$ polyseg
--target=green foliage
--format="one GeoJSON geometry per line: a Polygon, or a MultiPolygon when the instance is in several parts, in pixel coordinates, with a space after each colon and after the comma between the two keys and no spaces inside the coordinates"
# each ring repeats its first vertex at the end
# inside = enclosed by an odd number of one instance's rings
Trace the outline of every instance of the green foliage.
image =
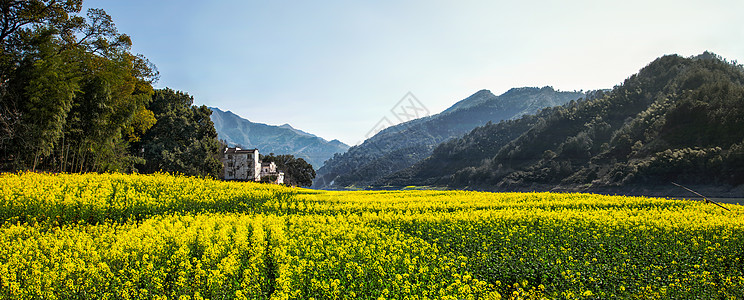
{"type": "Polygon", "coordinates": [[[50,31],[41,31],[33,40],[32,45],[33,49],[29,56],[25,57],[22,66],[16,70],[16,74],[11,84],[17,89],[10,91],[10,95],[16,97],[15,102],[19,104],[22,114],[22,122],[28,125],[28,130],[19,133],[20,138],[29,154],[34,156],[34,167],[40,157],[49,156],[63,133],[63,126],[75,94],[78,89],[78,81],[71,67],[66,62],[66,56],[56,54],[62,49],[54,41],[50,31]]]}
{"type": "Polygon", "coordinates": [[[213,123],[210,119],[211,111],[205,106],[197,107],[192,105],[194,98],[183,92],[175,91],[167,88],[155,91],[149,108],[154,114],[157,123],[144,134],[140,142],[133,144],[140,149],[146,162],[138,167],[139,172],[150,173],[161,171],[165,172],[217,177],[222,172],[222,164],[220,160],[221,149],[213,123]]]}
{"type": "Polygon", "coordinates": [[[157,79],[157,70],[143,57],[130,53],[131,41],[127,35],[118,33],[109,15],[99,9],[88,9],[87,17],[79,16],[83,1],[7,1],[0,4],[3,12],[0,24],[0,42],[4,45],[0,57],[0,105],[0,130],[3,134],[0,144],[0,169],[10,170],[37,169],[52,171],[130,171],[137,158],[129,154],[129,141],[134,141],[155,122],[152,113],[145,108],[152,94],[152,82],[157,79]]]}
{"type": "Polygon", "coordinates": [[[275,155],[271,153],[268,155],[261,155],[262,162],[273,162],[277,165],[277,170],[284,173],[284,184],[292,186],[304,186],[308,187],[311,186],[316,175],[316,173],[311,164],[307,163],[303,158],[296,158],[292,155],[275,155]]]}

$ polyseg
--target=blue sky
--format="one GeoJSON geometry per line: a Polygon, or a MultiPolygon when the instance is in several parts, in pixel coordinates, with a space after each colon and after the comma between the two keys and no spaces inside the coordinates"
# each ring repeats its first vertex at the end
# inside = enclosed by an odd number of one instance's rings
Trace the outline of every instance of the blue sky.
{"type": "Polygon", "coordinates": [[[481,89],[488,89],[498,95],[513,87],[549,85],[561,90],[583,90],[613,87],[657,57],[665,54],[696,55],[708,49],[730,60],[744,61],[744,23],[740,14],[744,9],[744,1],[636,1],[320,1],[263,1],[241,0],[189,1],[161,0],[85,0],[85,7],[102,8],[113,17],[119,31],[132,36],[134,52],[145,55],[159,68],[161,78],[156,87],[168,87],[187,92],[195,98],[195,104],[213,106],[232,111],[252,121],[278,125],[285,123],[327,139],[338,139],[348,144],[357,144],[384,117],[392,118],[390,110],[409,91],[434,114],[481,89]]]}

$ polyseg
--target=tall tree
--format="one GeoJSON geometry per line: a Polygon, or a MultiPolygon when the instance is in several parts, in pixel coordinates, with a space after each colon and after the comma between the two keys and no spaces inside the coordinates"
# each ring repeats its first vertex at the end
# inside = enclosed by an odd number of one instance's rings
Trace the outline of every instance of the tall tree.
{"type": "Polygon", "coordinates": [[[53,171],[89,171],[128,170],[134,161],[128,150],[128,142],[135,139],[154,123],[154,116],[145,108],[152,95],[151,85],[157,78],[157,70],[143,57],[130,53],[131,41],[127,35],[118,33],[110,16],[100,9],[89,9],[87,17],[80,16],[82,0],[33,0],[29,1],[3,1],[0,5],[0,42],[3,46],[0,56],[0,131],[4,136],[0,139],[1,169],[43,169],[53,171]]]}
{"type": "Polygon", "coordinates": [[[186,93],[167,89],[156,90],[149,108],[154,113],[157,123],[145,133],[140,142],[134,144],[140,147],[146,162],[137,168],[142,172],[148,173],[160,171],[193,175],[217,177],[223,168],[220,159],[221,148],[214,125],[210,119],[211,111],[205,106],[198,107],[192,106],[193,98],[186,93]]]}

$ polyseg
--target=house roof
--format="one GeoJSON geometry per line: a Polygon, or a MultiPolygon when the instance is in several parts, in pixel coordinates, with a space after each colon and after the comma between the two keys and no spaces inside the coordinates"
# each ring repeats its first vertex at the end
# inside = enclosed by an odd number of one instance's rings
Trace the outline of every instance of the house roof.
{"type": "Polygon", "coordinates": [[[251,149],[243,149],[239,148],[235,147],[237,148],[227,148],[224,153],[227,154],[234,154],[253,153],[258,152],[258,150],[257,148],[251,149]]]}

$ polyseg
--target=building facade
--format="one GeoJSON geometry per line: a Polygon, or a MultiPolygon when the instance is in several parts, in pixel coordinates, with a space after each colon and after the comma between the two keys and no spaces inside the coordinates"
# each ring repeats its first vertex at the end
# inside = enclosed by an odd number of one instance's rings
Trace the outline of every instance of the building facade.
{"type": "Polygon", "coordinates": [[[224,180],[260,181],[261,177],[261,164],[258,149],[243,149],[237,147],[233,148],[228,148],[223,152],[224,180]]]}
{"type": "Polygon", "coordinates": [[[277,170],[275,162],[261,162],[261,172],[260,176],[265,179],[270,177],[271,183],[279,184],[283,184],[284,178],[284,173],[277,170]]]}

